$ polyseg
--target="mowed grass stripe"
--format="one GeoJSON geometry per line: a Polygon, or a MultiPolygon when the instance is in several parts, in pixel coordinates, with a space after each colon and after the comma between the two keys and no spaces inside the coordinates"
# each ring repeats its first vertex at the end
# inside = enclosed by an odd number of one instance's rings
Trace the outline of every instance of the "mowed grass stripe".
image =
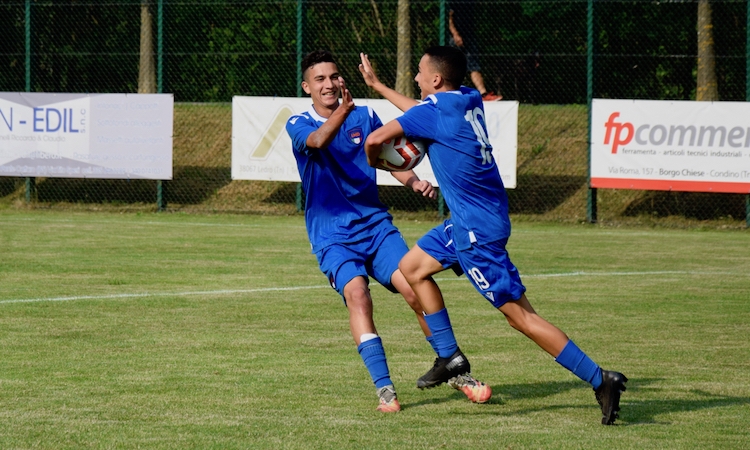
{"type": "MultiPolygon", "coordinates": [[[[315,286],[297,286],[245,289],[231,289],[208,291],[165,292],[126,293],[107,295],[91,295],[63,297],[0,300],[0,304],[45,302],[58,302],[82,300],[98,300],[157,297],[182,296],[191,296],[195,295],[208,296],[261,293],[280,291],[298,291],[331,288],[327,285],[319,285],[315,286]]],[[[578,272],[547,274],[534,274],[524,275],[523,278],[551,278],[574,277],[601,277],[679,275],[702,276],[713,276],[722,275],[729,276],[750,277],[750,273],[716,272],[661,271],[651,272],[578,272]]],[[[434,277],[437,282],[447,282],[460,281],[460,278],[450,278],[434,277]]]]}

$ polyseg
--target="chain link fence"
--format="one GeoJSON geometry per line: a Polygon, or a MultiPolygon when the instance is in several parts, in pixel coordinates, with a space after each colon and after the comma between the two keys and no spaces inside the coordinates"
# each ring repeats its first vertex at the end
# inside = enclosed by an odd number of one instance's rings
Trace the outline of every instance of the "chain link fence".
{"type": "MultiPolygon", "coordinates": [[[[739,1],[490,1],[269,0],[265,1],[70,0],[61,1],[3,0],[0,4],[0,92],[138,93],[143,21],[148,20],[153,34],[152,54],[156,91],[173,93],[175,101],[174,150],[174,180],[163,182],[163,200],[168,211],[296,213],[305,199],[295,183],[231,181],[231,100],[233,96],[301,96],[299,60],[304,53],[321,47],[333,52],[354,97],[375,97],[358,74],[359,52],[369,53],[382,80],[391,87],[397,83],[399,8],[403,25],[408,25],[412,77],[424,47],[455,42],[454,29],[461,31],[475,71],[464,83],[520,102],[518,138],[518,187],[509,191],[512,214],[545,220],[586,221],[589,195],[588,182],[588,99],[593,98],[696,100],[698,94],[699,18],[699,8],[709,4],[714,47],[713,64],[718,101],[747,101],[750,97],[748,78],[748,1],[739,1]]],[[[0,177],[0,202],[20,207],[155,210],[156,181],[0,177]]],[[[649,221],[667,216],[682,224],[708,220],[744,227],[748,196],[737,194],[598,190],[598,220],[604,222],[649,221]]],[[[425,200],[402,188],[382,187],[382,197],[395,213],[437,216],[444,213],[439,202],[425,200]]]]}

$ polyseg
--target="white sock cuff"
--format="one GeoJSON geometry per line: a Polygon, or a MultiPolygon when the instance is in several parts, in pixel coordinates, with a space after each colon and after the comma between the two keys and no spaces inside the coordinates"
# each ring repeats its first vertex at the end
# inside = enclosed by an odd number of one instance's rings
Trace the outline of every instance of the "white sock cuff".
{"type": "Polygon", "coordinates": [[[363,343],[370,340],[374,339],[378,337],[378,335],[373,333],[365,333],[360,336],[360,343],[363,343]]]}

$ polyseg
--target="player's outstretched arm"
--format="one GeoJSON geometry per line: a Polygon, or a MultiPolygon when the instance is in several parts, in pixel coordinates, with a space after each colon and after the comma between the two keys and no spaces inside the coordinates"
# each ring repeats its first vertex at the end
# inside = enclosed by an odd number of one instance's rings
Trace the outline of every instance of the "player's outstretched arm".
{"type": "Polygon", "coordinates": [[[358,67],[366,84],[401,110],[405,111],[418,104],[417,100],[408,97],[388,87],[381,82],[380,82],[371,65],[368,55],[360,52],[361,63],[358,67]]]}
{"type": "Polygon", "coordinates": [[[411,187],[414,192],[420,193],[424,196],[433,199],[437,198],[437,192],[429,181],[420,179],[413,170],[398,172],[390,172],[393,177],[407,187],[411,187]]]}
{"type": "Polygon", "coordinates": [[[403,136],[404,134],[403,130],[400,124],[397,120],[392,120],[383,126],[372,132],[367,138],[365,142],[365,150],[369,166],[376,167],[378,161],[378,157],[382,151],[382,144],[386,141],[392,138],[403,136]]]}

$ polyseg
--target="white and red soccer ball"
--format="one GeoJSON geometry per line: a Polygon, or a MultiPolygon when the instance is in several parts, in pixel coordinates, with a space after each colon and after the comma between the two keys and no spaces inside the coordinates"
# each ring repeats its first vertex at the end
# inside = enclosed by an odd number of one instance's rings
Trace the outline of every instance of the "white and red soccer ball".
{"type": "Polygon", "coordinates": [[[426,154],[426,146],[420,141],[409,141],[406,137],[402,136],[384,142],[379,157],[377,168],[389,171],[407,171],[412,169],[418,165],[424,158],[426,154]]]}

